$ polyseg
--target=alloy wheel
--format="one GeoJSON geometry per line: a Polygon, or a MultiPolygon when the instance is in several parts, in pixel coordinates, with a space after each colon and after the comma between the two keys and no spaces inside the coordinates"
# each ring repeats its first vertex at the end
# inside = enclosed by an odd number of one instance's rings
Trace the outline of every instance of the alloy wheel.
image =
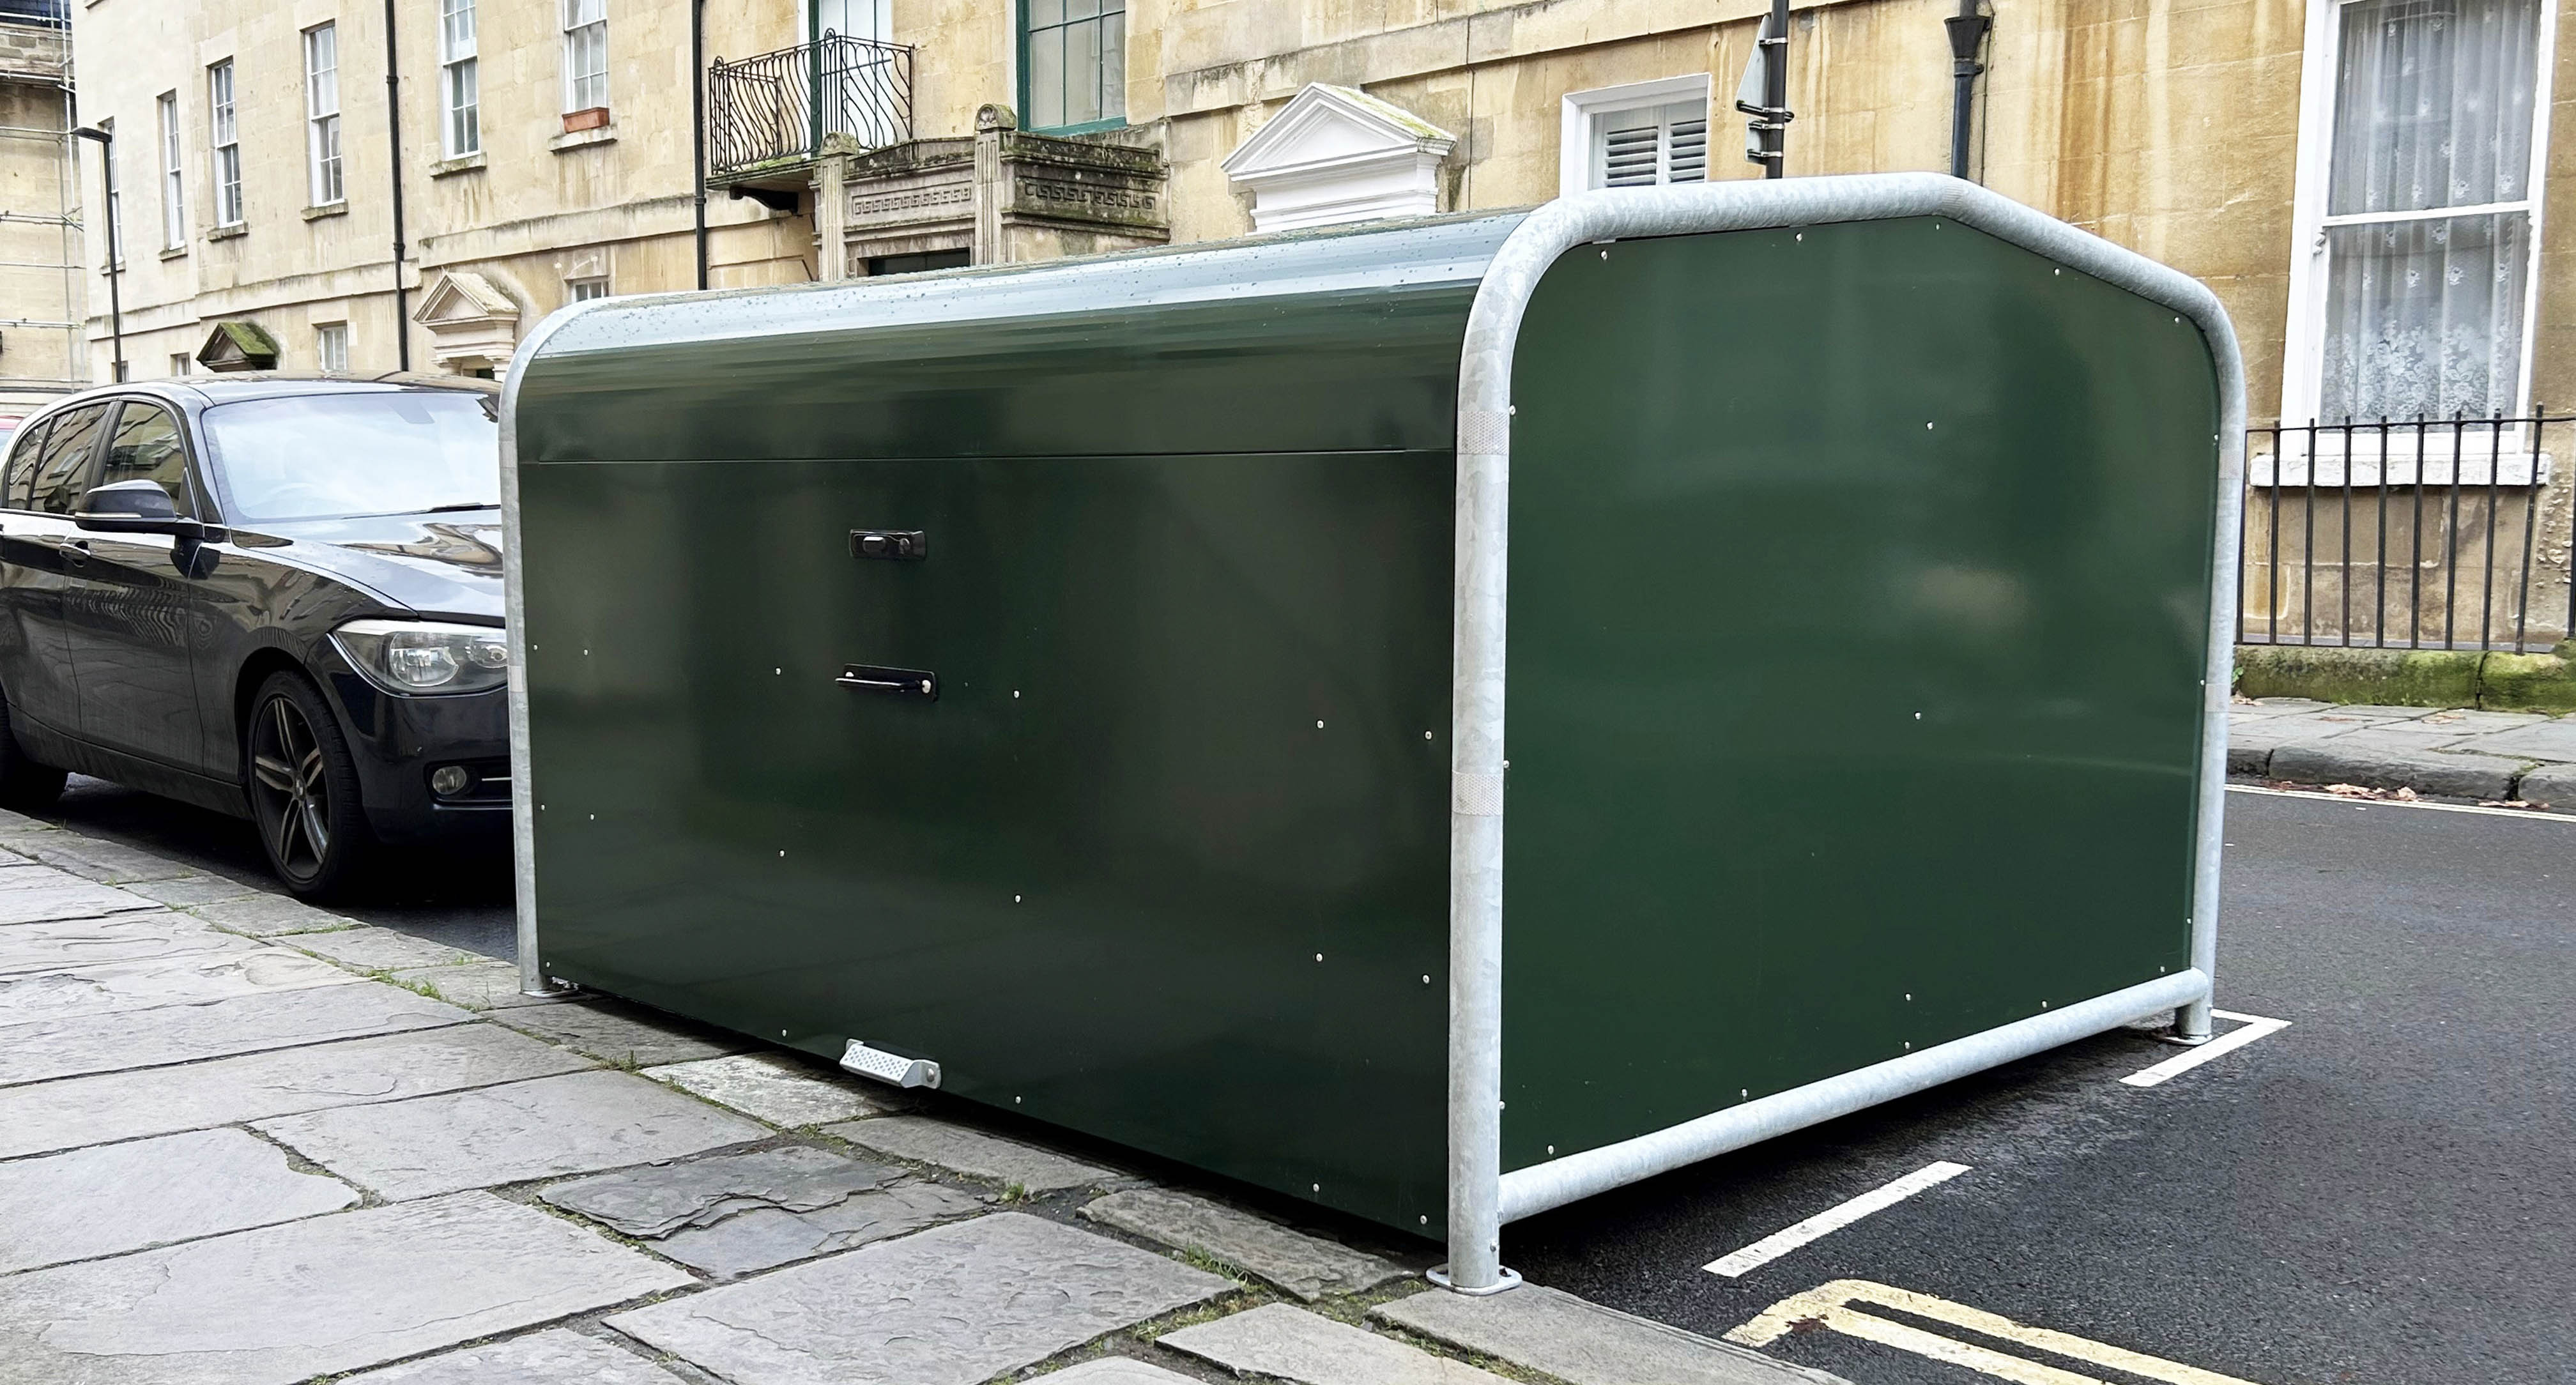
{"type": "Polygon", "coordinates": [[[303,712],[287,696],[269,698],[253,721],[253,776],[260,802],[260,823],[273,857],[282,871],[298,878],[310,878],[322,871],[331,846],[330,807],[323,752],[303,712]]]}

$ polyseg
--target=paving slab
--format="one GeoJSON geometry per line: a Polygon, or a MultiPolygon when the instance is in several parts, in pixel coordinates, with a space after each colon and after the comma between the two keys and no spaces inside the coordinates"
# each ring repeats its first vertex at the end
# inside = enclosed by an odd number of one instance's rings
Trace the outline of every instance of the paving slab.
{"type": "Polygon", "coordinates": [[[1778,1361],[1747,1349],[1613,1310],[1555,1290],[1527,1284],[1504,1293],[1477,1298],[1435,1289],[1380,1305],[1369,1316],[1432,1339],[1561,1379],[1571,1385],[1633,1385],[1650,1380],[1658,1385],[1849,1385],[1838,1376],[1778,1361]]]}
{"type": "Polygon", "coordinates": [[[1273,1377],[1300,1385],[1507,1385],[1502,1377],[1396,1340],[1276,1302],[1159,1337],[1159,1345],[1217,1364],[1237,1373],[1273,1377]]]}
{"type": "Polygon", "coordinates": [[[359,1194],[336,1179],[293,1170],[283,1150],[237,1130],[220,1129],[134,1141],[0,1164],[0,1274],[127,1252],[336,1211],[358,1202],[359,1194]]]}
{"type": "Polygon", "coordinates": [[[755,1208],[710,1226],[682,1230],[654,1246],[661,1254],[723,1280],[912,1233],[936,1223],[990,1211],[986,1198],[925,1182],[905,1182],[879,1191],[862,1193],[827,1208],[803,1213],[755,1208]]]}
{"type": "Polygon", "coordinates": [[[870,1150],[1037,1193],[1089,1186],[1118,1177],[1113,1171],[938,1120],[921,1117],[882,1117],[829,1127],[824,1132],[870,1150]]]}
{"type": "Polygon", "coordinates": [[[775,1053],[749,1053],[644,1069],[644,1074],[783,1127],[802,1127],[869,1114],[878,1109],[859,1091],[858,1079],[825,1075],[813,1060],[775,1053]]]}
{"type": "Polygon", "coordinates": [[[257,887],[241,883],[222,876],[209,874],[160,880],[132,882],[120,887],[172,907],[194,906],[266,893],[257,887]]]}
{"type": "Polygon", "coordinates": [[[551,1329],[508,1340],[346,1377],[339,1385],[683,1385],[679,1377],[630,1351],[567,1329],[551,1329]]]}
{"type": "Polygon", "coordinates": [[[1082,1217],[1183,1250],[1196,1252],[1250,1273],[1310,1302],[1329,1294],[1353,1294],[1411,1273],[1403,1267],[1233,1208],[1166,1189],[1140,1188],[1117,1192],[1082,1207],[1082,1217]]]}
{"type": "Polygon", "coordinates": [[[91,919],[133,911],[161,909],[159,903],[118,888],[47,871],[48,878],[26,879],[36,873],[21,868],[6,874],[21,878],[0,883],[0,926],[51,920],[91,919]]]}
{"type": "Polygon", "coordinates": [[[2229,766],[2231,773],[2264,773],[2273,754],[2283,746],[2320,741],[2350,734],[2367,726],[2365,722],[2320,723],[2304,713],[2249,722],[2231,722],[2229,734],[2229,766]]]}
{"type": "Polygon", "coordinates": [[[2495,756],[2414,749],[2382,743],[2351,744],[2351,737],[2328,742],[2288,745],[2274,752],[2267,773],[2278,780],[2327,785],[2345,783],[2374,788],[2410,788],[2420,793],[2487,799],[2503,798],[2524,769],[2524,762],[2495,756]]]}
{"type": "Polygon", "coordinates": [[[492,1025],[459,1026],[272,1051],[173,1067],[81,1077],[0,1089],[0,1158],[375,1102],[546,1076],[591,1066],[575,1055],[492,1025]]]}
{"type": "Polygon", "coordinates": [[[627,1073],[588,1071],[405,1100],[336,1108],[258,1122],[254,1128],[348,1180],[395,1201],[684,1157],[769,1136],[767,1127],[719,1111],[627,1073]]]}
{"type": "Polygon", "coordinates": [[[395,970],[391,979],[404,984],[429,987],[438,997],[467,1008],[481,1010],[563,1003],[572,998],[570,992],[530,997],[521,993],[518,969],[514,963],[495,961],[478,961],[457,965],[395,970]]]}
{"type": "Polygon", "coordinates": [[[2414,723],[2429,728],[2447,728],[2466,734],[2484,734],[2551,722],[2554,718],[2542,713],[2507,712],[2474,709],[2449,709],[2431,712],[2414,723]]]}
{"type": "Polygon", "coordinates": [[[1049,1374],[1028,1378],[1031,1382],[1044,1381],[1048,1385],[1200,1385],[1197,1380],[1151,1363],[1124,1356],[1104,1356],[1049,1374]]]}
{"type": "Polygon", "coordinates": [[[1082,1363],[1059,1372],[1030,1378],[1050,1385],[1199,1385],[1193,1379],[1152,1364],[1127,1357],[1109,1356],[1082,1363]]]}
{"type": "Polygon", "coordinates": [[[473,956],[450,945],[432,942],[383,928],[362,926],[334,932],[298,933],[279,938],[283,944],[333,960],[347,966],[370,972],[451,965],[470,960],[473,956]]]}
{"type": "Polygon", "coordinates": [[[246,951],[257,945],[251,941],[214,931],[188,916],[152,908],[154,912],[15,924],[0,928],[0,976],[38,972],[91,963],[153,960],[203,954],[246,951]]]}
{"type": "Polygon", "coordinates": [[[688,1063],[762,1048],[759,1041],[622,1002],[584,999],[558,1004],[514,1008],[494,1016],[495,1021],[566,1046],[611,1064],[639,1068],[688,1063]]]}
{"type": "Polygon", "coordinates": [[[0,1385],[290,1385],[320,1375],[375,1366],[688,1285],[687,1274],[537,1209],[514,1205],[480,1192],[321,1217],[103,1260],[34,1271],[10,1279],[0,1298],[0,1385]]]}
{"type": "Polygon", "coordinates": [[[246,950],[131,963],[87,963],[14,976],[0,975],[0,1023],[35,1018],[111,1014],[175,1004],[189,1004],[231,996],[361,983],[355,976],[332,964],[281,948],[258,947],[246,950]]]}
{"type": "Polygon", "coordinates": [[[703,1227],[757,1208],[810,1213],[835,1205],[858,1193],[882,1187],[903,1176],[894,1167],[853,1160],[834,1152],[809,1146],[789,1146],[625,1171],[553,1185],[540,1195],[549,1204],[587,1216],[632,1237],[661,1238],[691,1227],[703,1227]]]}
{"type": "Polygon", "coordinates": [[[91,880],[110,884],[186,877],[201,874],[196,869],[151,852],[68,831],[58,830],[0,841],[18,853],[91,880]]]}
{"type": "Polygon", "coordinates": [[[236,898],[222,899],[196,905],[190,913],[224,930],[255,936],[275,936],[351,928],[358,921],[308,905],[285,895],[256,893],[236,898]]]}
{"type": "Polygon", "coordinates": [[[1018,1213],[996,1213],[785,1269],[741,1283],[619,1314],[608,1325],[738,1385],[853,1385],[854,1381],[910,1385],[976,1385],[1118,1330],[1223,1295],[1235,1287],[1228,1280],[1090,1233],[1018,1213]]]}
{"type": "Polygon", "coordinates": [[[2576,717],[2566,717],[2521,728],[2480,736],[2474,743],[2474,748],[2482,753],[2561,763],[2576,762],[2576,717]]]}
{"type": "Polygon", "coordinates": [[[0,1086],[148,1067],[467,1022],[473,1014],[400,988],[355,980],[351,984],[257,993],[136,1011],[47,1018],[0,1026],[0,1086]]]}

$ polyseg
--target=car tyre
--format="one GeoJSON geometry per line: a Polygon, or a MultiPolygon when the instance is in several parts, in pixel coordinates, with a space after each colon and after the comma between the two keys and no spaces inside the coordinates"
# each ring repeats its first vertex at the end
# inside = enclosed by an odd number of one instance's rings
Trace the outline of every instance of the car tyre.
{"type": "Polygon", "coordinates": [[[60,798],[67,776],[66,770],[41,764],[27,755],[17,741],[9,720],[10,712],[5,692],[0,690],[0,805],[18,811],[36,811],[50,807],[60,798]]]}
{"type": "Polygon", "coordinates": [[[354,759],[317,686],[298,672],[280,672],[269,677],[255,695],[244,729],[245,786],[270,866],[293,894],[308,900],[344,895],[363,878],[376,846],[366,821],[354,759]]]}

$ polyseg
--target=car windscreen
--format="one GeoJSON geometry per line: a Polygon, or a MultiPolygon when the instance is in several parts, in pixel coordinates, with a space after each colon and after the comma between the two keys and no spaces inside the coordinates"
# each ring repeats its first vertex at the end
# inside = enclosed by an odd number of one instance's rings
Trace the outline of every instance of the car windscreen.
{"type": "Polygon", "coordinates": [[[202,436],[228,485],[228,519],[236,523],[403,513],[497,505],[500,497],[497,425],[486,396],[462,392],[409,391],[306,395],[245,401],[209,407],[201,415],[202,436]]]}

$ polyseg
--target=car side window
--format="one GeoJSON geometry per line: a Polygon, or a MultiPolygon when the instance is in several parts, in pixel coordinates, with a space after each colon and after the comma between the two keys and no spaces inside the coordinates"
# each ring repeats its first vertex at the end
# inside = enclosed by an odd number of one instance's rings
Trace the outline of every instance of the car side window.
{"type": "Polygon", "coordinates": [[[175,418],[163,407],[130,400],[122,407],[95,485],[102,486],[124,481],[147,480],[158,482],[170,496],[180,517],[194,518],[193,500],[187,474],[185,450],[175,418]]]}
{"type": "Polygon", "coordinates": [[[39,420],[21,428],[15,437],[7,468],[5,484],[5,499],[0,499],[0,507],[22,510],[27,509],[31,481],[44,441],[49,420],[39,420]]]}
{"type": "Polygon", "coordinates": [[[54,419],[32,479],[32,488],[27,508],[47,514],[72,514],[89,484],[94,445],[111,406],[104,403],[68,411],[54,419]]]}

